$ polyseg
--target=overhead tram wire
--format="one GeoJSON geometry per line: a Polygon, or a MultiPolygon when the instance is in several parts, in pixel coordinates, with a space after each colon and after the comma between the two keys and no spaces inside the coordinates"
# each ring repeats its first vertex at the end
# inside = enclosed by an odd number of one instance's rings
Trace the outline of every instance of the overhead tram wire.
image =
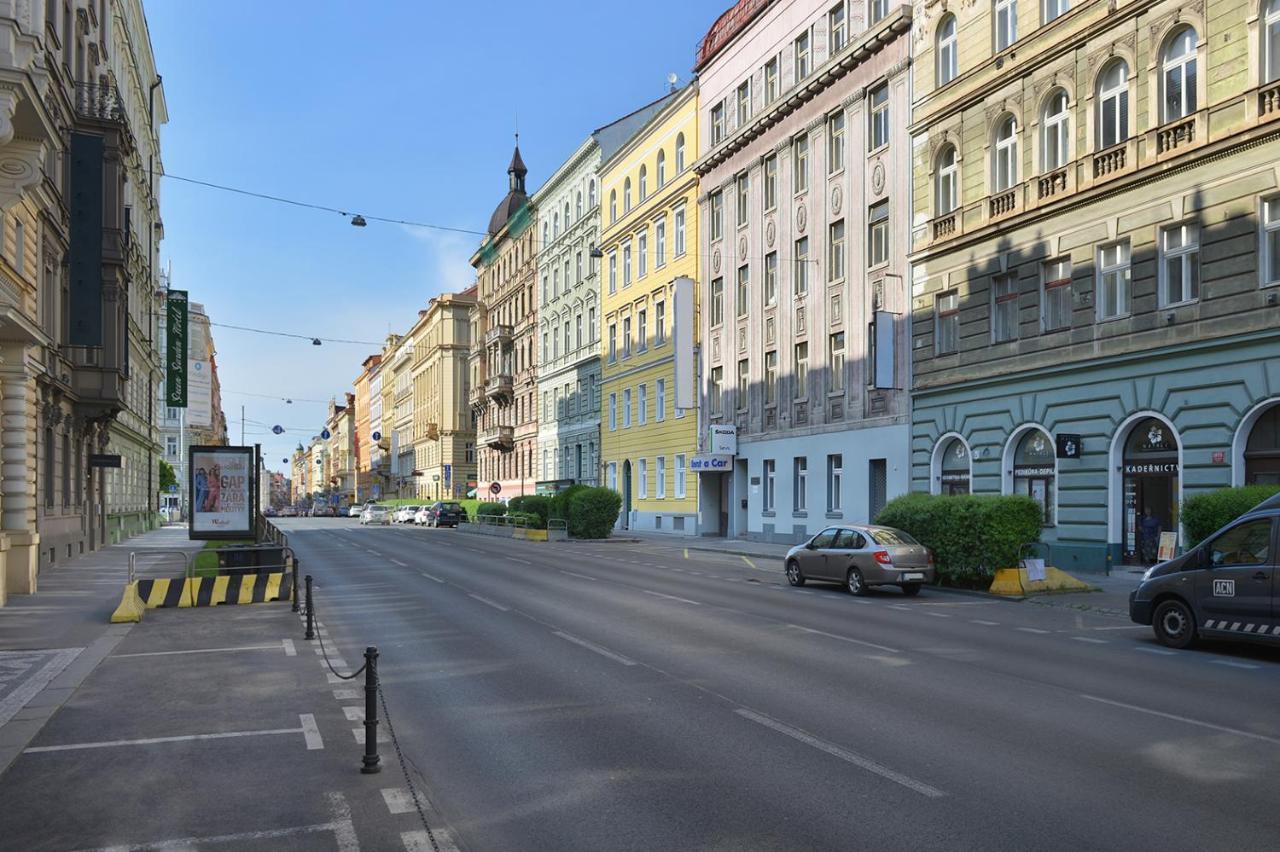
{"type": "Polygon", "coordinates": [[[381,343],[359,340],[328,338],[310,335],[247,327],[220,322],[209,321],[209,325],[219,327],[260,334],[306,340],[334,343],[381,347],[381,343]]]}

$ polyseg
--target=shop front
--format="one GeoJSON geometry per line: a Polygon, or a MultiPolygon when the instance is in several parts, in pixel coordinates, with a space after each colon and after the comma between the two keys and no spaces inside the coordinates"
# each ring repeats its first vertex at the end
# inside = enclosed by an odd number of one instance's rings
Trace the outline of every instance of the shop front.
{"type": "Polygon", "coordinates": [[[1162,533],[1177,533],[1179,526],[1179,489],[1181,469],[1178,444],[1172,430],[1164,421],[1152,417],[1135,422],[1125,439],[1122,462],[1122,538],[1124,563],[1134,565],[1150,565],[1157,561],[1162,533]]]}
{"type": "Polygon", "coordinates": [[[960,437],[953,437],[943,444],[940,451],[939,493],[947,496],[966,495],[971,494],[971,465],[968,447],[960,437]]]}

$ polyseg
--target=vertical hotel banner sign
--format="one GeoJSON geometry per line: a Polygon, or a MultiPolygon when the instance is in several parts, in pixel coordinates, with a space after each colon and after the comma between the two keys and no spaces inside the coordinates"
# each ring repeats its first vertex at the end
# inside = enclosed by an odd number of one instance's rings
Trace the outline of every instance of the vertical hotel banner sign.
{"type": "Polygon", "coordinates": [[[165,390],[167,407],[182,408],[188,405],[188,293],[184,291],[170,290],[166,302],[166,323],[165,390]]]}
{"type": "Polygon", "coordinates": [[[254,451],[253,447],[193,446],[189,451],[188,461],[191,515],[189,538],[195,540],[230,538],[251,538],[254,534],[254,482],[255,470],[254,451]]]}

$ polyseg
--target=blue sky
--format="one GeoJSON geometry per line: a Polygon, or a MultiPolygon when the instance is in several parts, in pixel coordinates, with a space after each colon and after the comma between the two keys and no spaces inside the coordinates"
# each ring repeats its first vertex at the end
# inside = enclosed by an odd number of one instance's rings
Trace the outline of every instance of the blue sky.
{"type": "MultiPolygon", "coordinates": [[[[689,81],[697,41],[732,0],[653,0],[645,5],[559,0],[483,3],[374,0],[365,3],[289,0],[148,0],[146,14],[171,116],[161,138],[166,173],[381,216],[480,230],[503,195],[517,120],[531,192],[569,155],[586,134],[664,93],[670,71],[689,81]]],[[[378,223],[357,229],[335,214],[304,210],[167,180],[162,184],[163,258],[173,266],[173,285],[205,305],[214,322],[376,342],[390,331],[403,331],[431,296],[471,285],[469,257],[480,238],[378,223]]],[[[247,443],[262,442],[269,467],[278,468],[294,446],[320,430],[326,407],[320,402],[351,389],[362,359],[376,348],[276,338],[213,328],[232,442],[240,440],[240,405],[245,405],[247,443]],[[268,431],[276,423],[288,430],[278,438],[268,431]]]]}

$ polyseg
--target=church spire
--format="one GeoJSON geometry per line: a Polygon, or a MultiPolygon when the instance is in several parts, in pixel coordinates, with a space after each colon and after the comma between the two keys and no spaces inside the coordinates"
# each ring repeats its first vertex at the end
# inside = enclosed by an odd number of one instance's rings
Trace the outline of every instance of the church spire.
{"type": "Polygon", "coordinates": [[[507,171],[509,176],[509,189],[513,192],[525,193],[525,178],[527,174],[527,169],[521,157],[519,146],[519,136],[518,131],[515,135],[515,148],[511,162],[507,171]]]}

